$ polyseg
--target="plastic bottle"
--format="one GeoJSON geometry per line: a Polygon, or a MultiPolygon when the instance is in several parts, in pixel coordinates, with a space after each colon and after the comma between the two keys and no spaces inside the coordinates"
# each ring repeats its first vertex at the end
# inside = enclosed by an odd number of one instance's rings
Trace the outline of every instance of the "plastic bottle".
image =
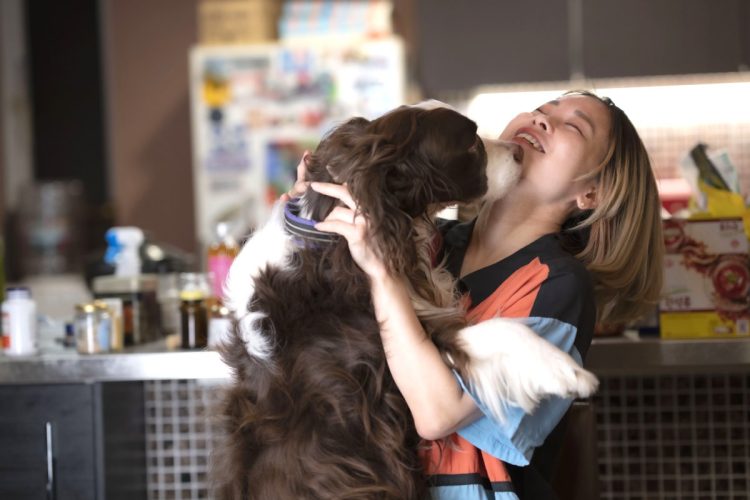
{"type": "Polygon", "coordinates": [[[207,264],[208,270],[211,276],[211,291],[214,298],[220,302],[223,296],[223,287],[230,267],[234,259],[239,252],[240,248],[238,244],[229,232],[229,225],[225,222],[219,222],[216,227],[216,239],[209,247],[207,253],[207,264]]]}
{"type": "Polygon", "coordinates": [[[140,248],[144,240],[144,236],[142,230],[136,227],[121,226],[119,227],[113,227],[108,230],[105,237],[109,246],[105,258],[107,262],[115,265],[115,276],[136,276],[140,274],[141,270],[140,248]]]}
{"type": "Polygon", "coordinates": [[[12,356],[21,356],[37,354],[36,306],[27,287],[7,287],[6,292],[6,299],[2,304],[2,321],[3,325],[5,354],[12,356]]]}

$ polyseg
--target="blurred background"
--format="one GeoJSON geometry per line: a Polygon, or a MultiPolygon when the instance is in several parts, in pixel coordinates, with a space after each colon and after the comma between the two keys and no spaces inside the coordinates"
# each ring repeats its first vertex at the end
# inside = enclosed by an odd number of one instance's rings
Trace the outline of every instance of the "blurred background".
{"type": "MultiPolygon", "coordinates": [[[[208,150],[223,139],[231,160],[231,133],[252,147],[249,131],[274,129],[274,124],[253,124],[252,114],[290,113],[304,126],[305,110],[326,116],[308,118],[308,145],[295,133],[285,134],[308,148],[331,121],[353,112],[373,114],[403,102],[435,97],[462,107],[484,86],[511,85],[519,90],[622,87],[686,84],[685,74],[698,82],[743,80],[750,56],[750,39],[747,2],[735,0],[592,1],[473,2],[471,7],[448,1],[365,2],[369,7],[355,11],[356,2],[146,0],[3,0],[2,5],[2,122],[0,165],[7,273],[12,280],[41,266],[78,268],[86,254],[104,246],[104,230],[113,225],[136,225],[157,239],[199,259],[209,231],[195,222],[203,216],[202,200],[223,186],[195,186],[196,181],[211,183],[211,164],[222,160],[208,150]],[[393,69],[389,96],[362,83],[371,76],[363,63],[347,81],[335,82],[343,91],[333,98],[315,81],[318,102],[294,103],[286,112],[274,91],[251,89],[249,70],[230,56],[239,45],[288,43],[307,38],[323,45],[333,39],[389,38],[396,35],[399,46],[383,53],[393,69]],[[49,209],[58,213],[68,249],[63,262],[37,262],[22,250],[35,237],[53,246],[54,230],[34,237],[20,227],[28,220],[45,221],[49,209]],[[241,87],[255,96],[201,96],[203,86],[213,79],[228,88],[241,87]],[[211,142],[207,128],[224,113],[224,136],[211,142]],[[212,61],[209,47],[231,45],[212,61]],[[382,100],[366,106],[355,100],[382,100]],[[342,110],[330,109],[343,101],[342,110]]],[[[737,165],[748,164],[745,109],[715,109],[722,92],[707,92],[679,102],[689,122],[649,103],[634,110],[622,103],[647,139],[658,177],[678,177],[676,156],[707,128],[723,137],[710,145],[729,148],[737,165]],[[696,103],[725,114],[703,117],[696,103]]],[[[314,70],[299,50],[296,68],[291,50],[287,68],[270,76],[299,94],[305,82],[289,80],[327,71],[325,64],[314,70]]],[[[262,170],[263,156],[246,150],[244,156],[235,153],[235,170],[262,170]]],[[[528,104],[488,107],[498,125],[528,104]]],[[[736,106],[743,106],[747,94],[730,96],[736,106]]],[[[260,55],[254,47],[255,60],[282,56],[260,55]]],[[[490,127],[489,133],[499,133],[501,125],[490,127]]]]}
{"type": "Polygon", "coordinates": [[[570,443],[576,480],[560,480],[561,498],[750,498],[750,304],[746,205],[750,191],[750,3],[745,0],[472,0],[0,0],[0,290],[9,287],[3,308],[3,355],[0,359],[0,429],[0,445],[30,458],[21,462],[0,458],[0,497],[37,498],[53,490],[62,498],[205,498],[213,425],[209,418],[217,387],[227,376],[211,347],[224,331],[230,314],[220,302],[220,283],[240,244],[267,215],[272,202],[292,184],[299,159],[333,125],[356,114],[372,118],[401,104],[432,98],[446,101],[477,121],[481,133],[496,136],[511,117],[572,89],[590,89],[612,98],[631,118],[647,146],[659,184],[670,251],[664,300],[650,317],[632,325],[602,325],[586,364],[603,380],[598,396],[580,408],[570,443]],[[686,265],[682,241],[699,241],[717,264],[710,269],[686,265]],[[45,448],[61,468],[55,480],[37,458],[45,448]],[[727,301],[714,301],[730,277],[734,286],[727,301]],[[23,329],[8,318],[26,317],[23,329]]]}

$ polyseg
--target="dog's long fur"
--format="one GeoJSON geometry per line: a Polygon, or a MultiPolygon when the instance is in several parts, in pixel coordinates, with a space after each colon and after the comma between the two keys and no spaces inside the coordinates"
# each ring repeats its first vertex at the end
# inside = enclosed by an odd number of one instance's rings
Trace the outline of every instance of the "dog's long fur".
{"type": "MultiPolygon", "coordinates": [[[[268,224],[257,232],[242,249],[229,274],[226,298],[238,317],[230,342],[222,348],[222,356],[236,374],[223,406],[227,444],[215,454],[214,477],[219,498],[298,499],[368,498],[421,499],[425,493],[417,452],[419,440],[409,409],[390,375],[371,301],[369,280],[352,259],[344,238],[329,244],[299,242],[283,231],[283,204],[278,203],[268,224]]],[[[510,153],[498,154],[496,144],[485,144],[476,137],[476,124],[453,110],[442,108],[430,109],[402,107],[376,120],[353,119],[337,128],[323,140],[307,163],[308,180],[346,183],[361,212],[369,218],[368,238],[390,271],[405,276],[417,316],[447,362],[462,374],[496,418],[502,421],[507,404],[519,405],[530,412],[545,394],[586,395],[595,389],[595,379],[566,355],[516,321],[497,319],[467,327],[460,299],[454,292],[454,281],[444,268],[432,264],[435,229],[431,216],[445,203],[475,200],[488,190],[497,197],[512,184],[515,174],[502,173],[514,161],[510,153]],[[528,358],[538,365],[532,374],[517,367],[528,358]],[[529,356],[518,358],[520,352],[530,352],[529,356]]],[[[338,201],[310,190],[303,196],[307,216],[322,221],[338,201]]]]}

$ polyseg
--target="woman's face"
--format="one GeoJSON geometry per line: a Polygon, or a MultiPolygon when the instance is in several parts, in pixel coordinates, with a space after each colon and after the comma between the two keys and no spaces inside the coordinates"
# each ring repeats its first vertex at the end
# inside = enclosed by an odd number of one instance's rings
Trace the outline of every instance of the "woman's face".
{"type": "Polygon", "coordinates": [[[512,120],[501,134],[500,139],[519,143],[524,151],[519,188],[527,195],[533,196],[536,202],[548,203],[569,202],[593,187],[593,181],[576,181],[582,176],[596,169],[604,159],[607,152],[611,121],[608,107],[596,98],[580,95],[568,95],[546,103],[530,113],[522,113],[512,120]]]}

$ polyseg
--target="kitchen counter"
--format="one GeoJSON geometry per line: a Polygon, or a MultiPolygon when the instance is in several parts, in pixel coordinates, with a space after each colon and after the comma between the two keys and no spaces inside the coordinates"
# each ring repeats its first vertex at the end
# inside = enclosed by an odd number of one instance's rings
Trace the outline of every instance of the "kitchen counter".
{"type": "Polygon", "coordinates": [[[586,367],[600,376],[620,375],[632,375],[688,373],[721,373],[750,371],[750,338],[724,339],[666,340],[652,337],[627,336],[595,339],[589,351],[586,361],[586,367]]]}
{"type": "Polygon", "coordinates": [[[0,384],[49,383],[100,382],[148,380],[199,379],[229,379],[231,370],[221,360],[218,352],[207,350],[167,350],[164,341],[151,344],[128,349],[119,353],[81,355],[74,351],[46,354],[24,357],[0,357],[0,384]]]}
{"type": "MultiPolygon", "coordinates": [[[[165,351],[165,343],[155,343],[119,353],[95,355],[80,355],[74,352],[65,352],[20,358],[0,357],[0,384],[99,382],[145,380],[200,379],[228,379],[231,373],[216,351],[205,350],[189,351],[165,351]]],[[[586,366],[599,376],[680,373],[717,373],[750,371],[750,339],[662,341],[656,338],[639,339],[631,336],[595,339],[588,353],[586,366]]]]}

